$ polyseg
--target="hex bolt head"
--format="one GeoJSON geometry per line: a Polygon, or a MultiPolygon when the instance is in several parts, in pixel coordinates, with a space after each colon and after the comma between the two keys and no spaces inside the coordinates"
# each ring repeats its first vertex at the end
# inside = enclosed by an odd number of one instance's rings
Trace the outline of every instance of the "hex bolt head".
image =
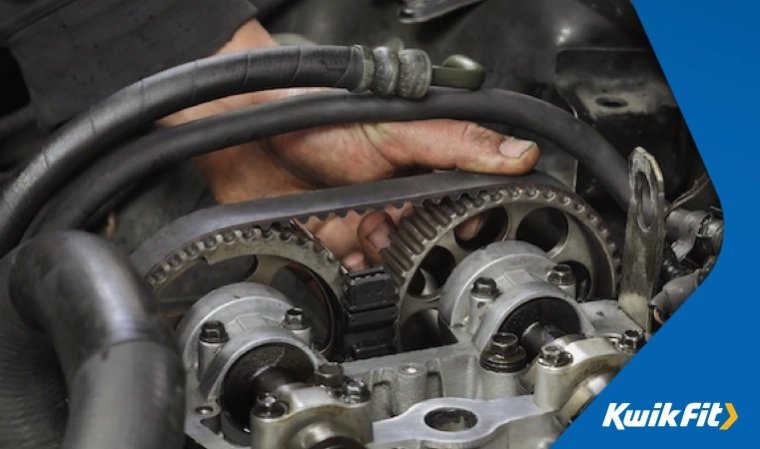
{"type": "Polygon", "coordinates": [[[562,367],[572,363],[572,355],[556,345],[547,345],[542,347],[537,362],[541,365],[548,367],[562,367]]]}
{"type": "Polygon", "coordinates": [[[254,416],[261,418],[266,418],[268,419],[281,417],[287,413],[288,407],[284,402],[279,400],[276,396],[270,393],[263,393],[256,397],[256,403],[252,412],[254,416]]]}
{"type": "Polygon", "coordinates": [[[284,318],[281,324],[283,328],[290,330],[302,330],[307,329],[310,325],[309,321],[303,310],[299,308],[292,308],[285,312],[284,318]]]}
{"type": "Polygon", "coordinates": [[[618,343],[618,348],[625,351],[637,351],[641,349],[646,342],[646,337],[644,331],[639,329],[631,329],[623,332],[620,339],[618,343]]]}
{"type": "Polygon", "coordinates": [[[487,298],[492,298],[496,297],[498,293],[498,289],[496,283],[493,279],[485,277],[480,277],[474,282],[472,287],[471,294],[478,297],[487,298]]]}
{"type": "Polygon", "coordinates": [[[352,404],[356,404],[370,401],[371,395],[368,385],[363,380],[357,379],[346,379],[343,388],[343,401],[352,404]]]}
{"type": "Polygon", "coordinates": [[[481,354],[480,363],[483,368],[490,371],[504,373],[514,372],[522,370],[527,365],[527,352],[519,343],[518,337],[514,334],[510,333],[500,332],[492,336],[488,345],[481,354]]]}
{"type": "Polygon", "coordinates": [[[329,362],[318,367],[314,375],[314,384],[332,388],[337,388],[342,386],[345,378],[343,366],[333,362],[329,362]]]}
{"type": "Polygon", "coordinates": [[[571,266],[566,264],[559,264],[554,266],[550,272],[548,277],[548,281],[554,285],[563,286],[572,285],[576,280],[571,266]]]}
{"type": "Polygon", "coordinates": [[[201,328],[200,339],[203,343],[218,344],[225,343],[230,340],[223,323],[218,321],[210,321],[203,324],[201,328]]]}

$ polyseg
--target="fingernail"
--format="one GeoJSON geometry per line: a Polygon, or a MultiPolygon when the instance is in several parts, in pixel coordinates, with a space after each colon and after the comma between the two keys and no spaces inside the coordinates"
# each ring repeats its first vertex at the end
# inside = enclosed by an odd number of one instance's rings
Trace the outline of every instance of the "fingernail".
{"type": "Polygon", "coordinates": [[[351,253],[343,259],[343,264],[346,269],[350,272],[355,272],[364,270],[368,268],[365,256],[360,253],[351,253]]]}
{"type": "Polygon", "coordinates": [[[389,223],[386,221],[384,221],[376,227],[367,237],[370,243],[378,249],[382,249],[388,247],[390,244],[390,235],[391,229],[389,223]]]}
{"type": "Polygon", "coordinates": [[[406,218],[416,214],[416,209],[412,207],[403,212],[401,216],[402,218],[406,218]]]}
{"type": "Polygon", "coordinates": [[[535,142],[511,138],[503,140],[499,147],[499,151],[505,156],[510,158],[519,159],[525,154],[536,146],[535,142]]]}

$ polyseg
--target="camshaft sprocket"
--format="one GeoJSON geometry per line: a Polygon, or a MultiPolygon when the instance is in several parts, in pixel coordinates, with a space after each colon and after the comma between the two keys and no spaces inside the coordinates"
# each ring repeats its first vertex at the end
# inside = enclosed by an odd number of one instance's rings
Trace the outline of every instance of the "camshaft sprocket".
{"type": "MultiPolygon", "coordinates": [[[[283,268],[294,265],[308,270],[308,275],[315,281],[311,285],[319,289],[319,298],[327,312],[327,317],[335,316],[342,288],[343,276],[346,272],[340,263],[326,247],[308,231],[294,222],[282,224],[256,225],[229,229],[204,236],[172,254],[163,264],[154,268],[147,279],[159,298],[172,282],[179,280],[181,275],[200,263],[211,265],[237,258],[255,256],[255,264],[246,281],[257,282],[268,285],[272,283],[276,273],[283,268]]],[[[331,329],[321,329],[328,341],[324,341],[324,351],[329,350],[336,331],[336,323],[332,323],[331,329]]],[[[314,325],[325,325],[316,321],[314,325]]]]}
{"type": "Polygon", "coordinates": [[[448,275],[446,265],[453,267],[477,248],[455,237],[455,228],[474,216],[490,211],[504,210],[503,221],[499,229],[490,228],[490,237],[479,246],[498,241],[519,239],[522,224],[536,211],[559,211],[566,222],[563,236],[549,248],[543,248],[556,263],[569,263],[578,271],[586,271],[587,284],[582,296],[589,298],[615,298],[620,262],[620,257],[610,232],[599,215],[584,201],[576,195],[554,186],[534,184],[517,184],[490,192],[463,195],[458,201],[447,197],[438,202],[427,201],[411,215],[402,219],[398,229],[391,237],[391,245],[381,252],[385,265],[398,287],[400,301],[398,329],[411,317],[418,312],[435,307],[440,295],[440,288],[448,275]],[[423,286],[427,283],[438,284],[431,288],[423,286]],[[433,267],[426,271],[426,265],[433,267]]]}
{"type": "MultiPolygon", "coordinates": [[[[502,232],[478,243],[484,245],[495,241],[519,238],[518,229],[531,212],[546,208],[561,212],[567,221],[566,235],[559,245],[547,249],[550,257],[559,262],[574,262],[588,271],[589,279],[595,282],[587,287],[591,298],[615,298],[620,258],[610,232],[599,215],[585,202],[548,175],[538,172],[516,177],[509,177],[452,171],[392,179],[355,186],[340,187],[302,194],[220,206],[195,212],[168,225],[142,244],[132,255],[133,263],[159,294],[185,271],[202,260],[212,264],[236,257],[257,256],[260,265],[251,280],[268,283],[276,270],[291,262],[305,266],[319,281],[322,289],[331,300],[331,315],[341,299],[344,269],[328,249],[295,221],[305,222],[311,217],[343,216],[350,211],[361,213],[369,209],[382,210],[387,206],[411,202],[416,208],[417,213],[402,220],[399,230],[392,237],[392,246],[384,251],[385,267],[392,275],[401,295],[401,323],[418,310],[429,309],[436,303],[434,295],[409,300],[409,286],[434,248],[443,246],[458,261],[476,248],[460,248],[461,242],[456,241],[453,230],[469,218],[490,210],[506,210],[508,224],[502,232]]],[[[332,323],[331,335],[335,335],[337,323],[332,323]]]]}

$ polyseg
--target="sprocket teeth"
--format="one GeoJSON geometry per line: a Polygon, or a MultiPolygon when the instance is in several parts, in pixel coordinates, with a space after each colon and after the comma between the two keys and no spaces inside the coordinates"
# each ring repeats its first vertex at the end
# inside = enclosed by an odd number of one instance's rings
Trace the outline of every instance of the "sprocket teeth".
{"type": "Polygon", "coordinates": [[[397,232],[390,235],[391,247],[396,248],[400,253],[409,258],[413,257],[418,250],[420,252],[424,250],[424,247],[420,245],[416,242],[408,238],[408,234],[401,232],[397,232]],[[416,248],[411,247],[416,245],[416,248]]]}
{"type": "Polygon", "coordinates": [[[485,198],[485,202],[486,201],[490,200],[496,203],[501,202],[504,198],[504,194],[502,190],[498,190],[486,195],[488,196],[485,198]]]}
{"type": "Polygon", "coordinates": [[[433,238],[437,235],[437,224],[434,215],[429,214],[429,207],[418,211],[404,219],[401,227],[409,232],[412,238],[417,238],[420,240],[427,240],[433,238]]]}
{"type": "Polygon", "coordinates": [[[473,201],[471,200],[469,196],[463,196],[460,201],[456,203],[455,212],[456,210],[457,215],[463,215],[469,211],[477,208],[473,201]]]}
{"type": "Polygon", "coordinates": [[[414,264],[412,260],[408,255],[404,254],[406,251],[394,245],[392,245],[387,248],[385,253],[388,257],[398,268],[400,272],[404,272],[409,270],[413,268],[414,264]]]}
{"type": "Polygon", "coordinates": [[[446,206],[442,200],[441,203],[435,204],[429,202],[425,203],[423,209],[417,213],[431,225],[429,226],[435,227],[436,225],[441,226],[446,226],[451,222],[451,218],[445,209],[446,206]]]}
{"type": "Polygon", "coordinates": [[[413,224],[411,219],[402,219],[399,225],[397,232],[393,234],[400,240],[400,243],[408,247],[411,252],[420,252],[424,250],[424,245],[422,242],[428,238],[429,234],[423,234],[418,227],[413,224]]]}
{"type": "Polygon", "coordinates": [[[396,279],[396,277],[399,281],[403,281],[403,277],[406,270],[404,268],[399,260],[399,259],[403,257],[399,257],[398,253],[392,247],[388,247],[381,251],[381,255],[384,260],[384,265],[387,271],[396,279]]]}
{"type": "MultiPolygon", "coordinates": [[[[380,252],[386,269],[393,279],[396,288],[400,296],[399,306],[403,307],[405,290],[430,249],[437,244],[440,238],[465,220],[488,209],[522,203],[555,208],[574,218],[595,236],[596,243],[604,252],[615,279],[620,276],[621,262],[620,255],[611,233],[600,216],[576,195],[561,189],[535,184],[519,183],[492,189],[472,190],[451,195],[416,199],[410,202],[414,205],[414,213],[401,218],[397,231],[391,234],[389,246],[380,252]]],[[[166,260],[148,273],[146,277],[153,289],[160,289],[177,275],[215,251],[240,243],[247,245],[257,241],[270,245],[295,245],[315,258],[311,261],[329,270],[335,268],[336,272],[345,273],[345,270],[332,252],[304,226],[293,221],[283,220],[278,222],[252,223],[232,229],[224,229],[212,234],[204,236],[167,256],[166,260]]],[[[316,217],[323,221],[333,216],[344,216],[349,213],[357,213],[361,215],[370,210],[383,211],[388,205],[400,208],[409,202],[396,201],[390,204],[380,203],[368,203],[357,208],[326,211],[310,216],[297,216],[300,223],[305,224],[316,217]]],[[[339,296],[341,288],[338,284],[329,286],[339,296]]]]}

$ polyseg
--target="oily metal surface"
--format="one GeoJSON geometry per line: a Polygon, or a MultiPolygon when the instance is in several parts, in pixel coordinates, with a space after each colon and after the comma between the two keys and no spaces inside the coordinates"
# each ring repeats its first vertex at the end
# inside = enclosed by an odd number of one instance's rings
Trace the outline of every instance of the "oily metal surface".
{"type": "Polygon", "coordinates": [[[619,301],[621,309],[630,315],[636,323],[648,332],[653,330],[653,318],[649,303],[658,288],[664,245],[666,239],[664,177],[654,157],[645,150],[639,147],[631,154],[629,179],[632,193],[628,210],[625,242],[623,256],[625,263],[622,277],[619,301]]]}
{"type": "Polygon", "coordinates": [[[475,195],[464,195],[458,200],[444,199],[437,203],[427,201],[410,216],[403,218],[397,231],[391,237],[391,245],[382,251],[384,265],[394,279],[399,290],[400,305],[399,328],[409,318],[419,311],[437,307],[440,290],[418,294],[410,293],[410,285],[427,258],[436,247],[445,249],[452,258],[455,266],[477,248],[465,248],[456,238],[454,232],[455,228],[472,217],[502,207],[506,212],[505,228],[492,241],[516,240],[521,224],[532,212],[547,208],[563,213],[567,223],[567,232],[554,247],[547,251],[548,256],[557,263],[578,263],[588,271],[589,279],[588,298],[615,297],[620,258],[609,231],[601,217],[580,198],[562,188],[545,185],[526,185],[516,184],[475,195]]]}

